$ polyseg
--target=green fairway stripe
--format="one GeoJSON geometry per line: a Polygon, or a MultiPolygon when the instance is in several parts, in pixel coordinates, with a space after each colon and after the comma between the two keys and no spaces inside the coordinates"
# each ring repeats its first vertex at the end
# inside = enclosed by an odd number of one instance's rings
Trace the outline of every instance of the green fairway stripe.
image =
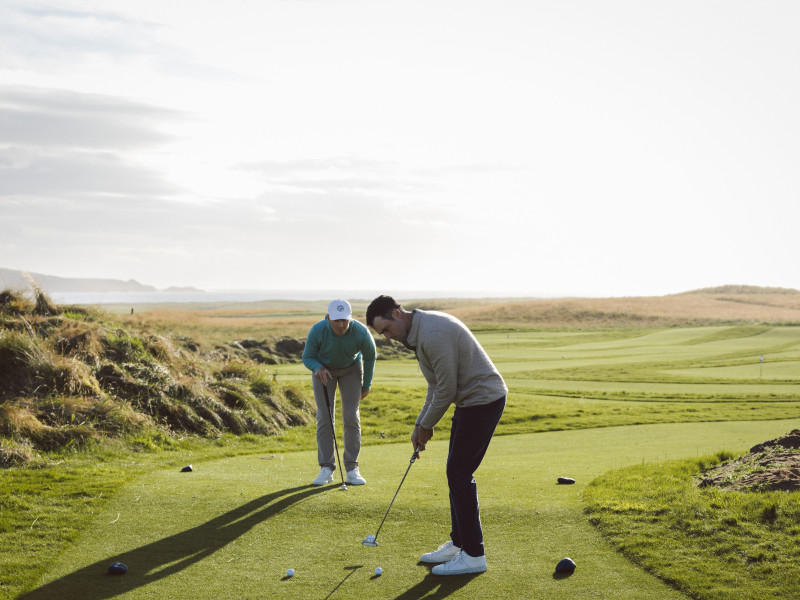
{"type": "Polygon", "coordinates": [[[165,467],[128,486],[96,515],[90,528],[52,567],[28,599],[77,598],[88,600],[107,598],[241,599],[246,598],[417,598],[427,596],[455,598],[560,598],[671,599],[683,596],[622,558],[592,527],[583,514],[579,493],[590,480],[612,469],[636,463],[710,454],[722,449],[738,452],[800,426],[800,421],[664,424],[496,437],[477,476],[490,570],[476,578],[437,578],[417,562],[420,554],[435,548],[448,537],[449,517],[444,469],[446,441],[434,441],[413,466],[381,532],[379,548],[365,548],[359,542],[375,530],[408,464],[409,444],[369,446],[362,451],[362,471],[369,484],[342,492],[336,485],[319,488],[307,485],[318,469],[314,452],[261,456],[243,456],[196,464],[192,474],[165,467]],[[574,576],[560,580],[552,576],[556,562],[567,555],[579,564],[574,576]],[[116,559],[126,563],[131,570],[125,576],[107,576],[104,569],[116,559]],[[576,485],[556,486],[558,476],[574,477],[576,485]],[[294,578],[285,579],[286,568],[296,569],[294,578]],[[372,574],[377,565],[385,570],[380,578],[372,574]]]}

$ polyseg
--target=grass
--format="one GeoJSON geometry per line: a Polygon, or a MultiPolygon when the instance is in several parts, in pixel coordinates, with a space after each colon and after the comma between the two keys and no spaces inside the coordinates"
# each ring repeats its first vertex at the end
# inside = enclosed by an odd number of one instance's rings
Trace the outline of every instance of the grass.
{"type": "Polygon", "coordinates": [[[90,525],[97,511],[126,483],[141,475],[141,469],[127,469],[124,463],[109,465],[92,460],[87,462],[79,461],[55,468],[37,470],[13,469],[3,472],[0,494],[0,536],[3,542],[0,554],[0,598],[12,598],[19,583],[33,581],[49,564],[41,558],[55,556],[54,550],[70,547],[90,525]]]}
{"type": "MultiPolygon", "coordinates": [[[[0,599],[18,598],[22,590],[33,590],[29,598],[261,597],[335,597],[344,593],[378,598],[519,597],[529,594],[553,598],[675,598],[683,596],[617,552],[588,520],[580,494],[589,481],[613,469],[677,458],[711,456],[722,448],[738,451],[797,427],[800,416],[800,329],[754,322],[696,327],[543,327],[534,316],[540,304],[515,308],[519,320],[511,326],[488,302],[442,301],[435,307],[466,315],[477,310],[473,329],[509,383],[509,402],[485,466],[478,474],[491,570],[480,577],[443,582],[415,563],[418,554],[436,547],[447,536],[446,493],[442,463],[449,419],[440,422],[432,450],[412,470],[380,538],[387,540],[370,555],[358,542],[370,531],[352,524],[379,523],[409,459],[408,436],[425,391],[415,360],[396,355],[378,362],[373,391],[362,403],[363,471],[370,483],[345,494],[334,487],[321,491],[305,486],[316,472],[314,425],[292,426],[273,436],[225,434],[205,440],[160,428],[129,428],[125,443],[106,437],[42,452],[31,468],[0,469],[0,599]],[[140,564],[122,579],[105,576],[106,564],[121,557],[140,564]],[[562,556],[571,556],[580,566],[573,578],[553,579],[552,568],[562,556]],[[551,484],[561,475],[576,477],[578,484],[566,487],[551,484]],[[294,579],[282,579],[289,562],[299,571],[294,579]],[[314,563],[297,567],[297,556],[315,556],[314,563]],[[180,467],[192,462],[197,472],[180,475],[180,467]],[[387,574],[373,579],[373,566],[382,566],[387,574]]],[[[196,369],[225,407],[252,406],[253,396],[267,396],[274,385],[291,392],[286,400],[300,402],[309,395],[310,374],[301,364],[250,365],[236,353],[220,361],[218,345],[245,338],[265,339],[290,330],[302,336],[319,316],[318,311],[272,305],[193,311],[119,315],[121,333],[98,322],[86,338],[76,338],[73,321],[85,321],[86,313],[77,308],[46,319],[64,333],[70,360],[114,352],[127,361],[121,372],[106,370],[136,391],[170,378],[154,365],[171,351],[159,338],[182,340],[199,356],[216,357],[196,369]]],[[[54,397],[35,415],[50,418],[62,429],[75,428],[103,406],[78,394],[54,397]]],[[[58,376],[61,358],[48,349],[42,369],[55,389],[72,381],[58,376]]],[[[28,405],[12,397],[0,405],[21,424],[33,414],[28,405]]],[[[711,300],[753,312],[758,297],[747,301],[711,300]]],[[[131,417],[111,401],[108,412],[125,427],[131,417]]],[[[710,546],[673,547],[676,553],[720,551],[710,546]]],[[[780,311],[793,310],[794,296],[786,293],[780,311]]],[[[695,585],[660,573],[676,587],[695,585]]],[[[5,348],[28,348],[14,337],[5,348]]],[[[31,448],[17,443],[12,451],[25,454],[31,448]]],[[[13,458],[4,439],[0,456],[13,458]]],[[[658,535],[655,521],[641,532],[658,535]]],[[[647,309],[656,314],[670,302],[647,309]]],[[[615,319],[629,315],[623,305],[615,319]]],[[[773,557],[765,548],[762,563],[773,557]]]]}
{"type": "Polygon", "coordinates": [[[17,598],[18,592],[50,568],[50,559],[73,547],[77,539],[89,529],[92,519],[128,484],[148,478],[153,472],[168,468],[176,470],[199,459],[210,460],[234,456],[277,451],[288,452],[309,448],[311,436],[307,427],[268,438],[251,434],[240,436],[227,434],[211,442],[192,438],[178,440],[148,431],[130,441],[131,446],[139,450],[132,454],[126,448],[111,449],[107,446],[95,449],[70,447],[50,456],[50,462],[39,461],[34,467],[15,467],[0,469],[0,599],[17,598]]]}
{"type": "Polygon", "coordinates": [[[185,338],[133,324],[125,326],[99,310],[54,306],[40,292],[35,303],[18,294],[0,292],[0,434],[4,442],[0,449],[0,465],[30,459],[29,450],[52,452],[74,445],[101,445],[148,433],[153,440],[159,431],[168,434],[197,434],[212,438],[227,432],[275,434],[291,426],[311,422],[313,415],[308,395],[295,388],[277,385],[251,355],[277,363],[268,347],[246,348],[241,344],[218,348],[204,354],[185,338]]]}
{"type": "MultiPolygon", "coordinates": [[[[777,419],[800,416],[800,329],[792,327],[743,327],[733,326],[648,330],[478,332],[477,336],[510,386],[509,407],[498,431],[502,434],[653,423],[777,419]]],[[[406,435],[409,415],[415,416],[426,388],[413,358],[377,362],[374,390],[361,405],[367,439],[391,439],[406,435]]],[[[309,384],[310,374],[301,364],[285,364],[268,367],[278,380],[300,386],[309,384]]]]}
{"type": "Polygon", "coordinates": [[[476,476],[479,485],[490,570],[479,577],[435,578],[417,557],[442,542],[448,533],[444,461],[447,442],[436,441],[411,470],[380,534],[378,548],[364,548],[359,541],[376,530],[407,464],[411,449],[406,443],[366,447],[361,460],[369,485],[344,492],[336,485],[317,488],[306,485],[316,470],[315,452],[270,453],[213,460],[193,460],[195,473],[179,473],[179,467],[193,458],[184,454],[152,468],[146,477],[128,483],[95,514],[87,531],[54,561],[26,599],[63,598],[259,598],[335,598],[339,596],[385,598],[517,598],[521,597],[576,598],[608,597],[642,600],[684,597],[616,553],[582,514],[581,492],[589,480],[620,466],[702,454],[724,444],[739,450],[798,424],[794,422],[716,423],[630,427],[501,437],[494,439],[486,460],[476,476]],[[567,555],[579,565],[574,576],[563,579],[553,577],[554,564],[567,555]],[[118,559],[130,567],[128,575],[116,578],[104,574],[108,564],[118,559]],[[557,486],[555,480],[565,474],[577,479],[575,486],[557,486]],[[289,567],[298,571],[293,579],[284,579],[289,567]],[[386,572],[378,579],[372,573],[378,565],[386,572]]]}
{"type": "Polygon", "coordinates": [[[590,519],[629,559],[692,597],[708,600],[722,600],[735,597],[755,600],[800,598],[800,546],[796,543],[800,529],[800,494],[796,492],[767,492],[759,493],[724,491],[715,487],[698,488],[694,479],[703,471],[732,457],[729,452],[708,457],[634,466],[604,474],[585,489],[584,498],[590,519]]]}

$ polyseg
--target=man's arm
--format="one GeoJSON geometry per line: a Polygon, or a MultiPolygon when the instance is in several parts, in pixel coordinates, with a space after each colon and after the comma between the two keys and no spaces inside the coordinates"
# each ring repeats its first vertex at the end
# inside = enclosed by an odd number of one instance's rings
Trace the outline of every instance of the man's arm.
{"type": "Polygon", "coordinates": [[[456,342],[450,333],[443,331],[437,331],[434,335],[426,336],[424,348],[424,356],[430,366],[426,375],[429,384],[428,397],[426,401],[427,408],[424,415],[420,415],[417,422],[423,428],[432,430],[445,414],[451,403],[455,402],[458,386],[458,355],[456,342]]]}
{"type": "Polygon", "coordinates": [[[314,325],[309,332],[304,349],[302,359],[304,365],[317,377],[321,380],[323,384],[327,384],[327,381],[331,376],[324,364],[318,360],[320,350],[322,341],[322,330],[318,327],[314,325]]]}
{"type": "Polygon", "coordinates": [[[376,347],[374,339],[369,331],[365,326],[359,327],[362,335],[360,350],[362,355],[363,367],[362,399],[368,394],[372,383],[377,355],[376,347]]]}

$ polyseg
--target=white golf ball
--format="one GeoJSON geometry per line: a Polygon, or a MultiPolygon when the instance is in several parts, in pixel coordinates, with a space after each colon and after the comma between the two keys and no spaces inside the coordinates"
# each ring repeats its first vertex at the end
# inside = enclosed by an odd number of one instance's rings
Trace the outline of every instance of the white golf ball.
{"type": "Polygon", "coordinates": [[[291,568],[287,570],[286,574],[289,578],[290,577],[294,576],[295,572],[293,568],[292,570],[291,568]]]}
{"type": "Polygon", "coordinates": [[[383,571],[381,567],[377,567],[375,570],[375,575],[378,576],[382,575],[383,571]]]}

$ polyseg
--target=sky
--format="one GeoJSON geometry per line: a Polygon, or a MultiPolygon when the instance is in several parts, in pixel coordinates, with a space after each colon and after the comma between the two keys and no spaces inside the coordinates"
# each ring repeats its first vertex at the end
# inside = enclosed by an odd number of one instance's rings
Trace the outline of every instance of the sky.
{"type": "Polygon", "coordinates": [[[800,288],[797,233],[800,215],[800,4],[794,0],[547,0],[156,0],[0,0],[0,267],[67,277],[131,279],[157,287],[194,286],[203,289],[350,290],[401,295],[405,289],[478,293],[489,296],[654,296],[726,284],[800,288]]]}

